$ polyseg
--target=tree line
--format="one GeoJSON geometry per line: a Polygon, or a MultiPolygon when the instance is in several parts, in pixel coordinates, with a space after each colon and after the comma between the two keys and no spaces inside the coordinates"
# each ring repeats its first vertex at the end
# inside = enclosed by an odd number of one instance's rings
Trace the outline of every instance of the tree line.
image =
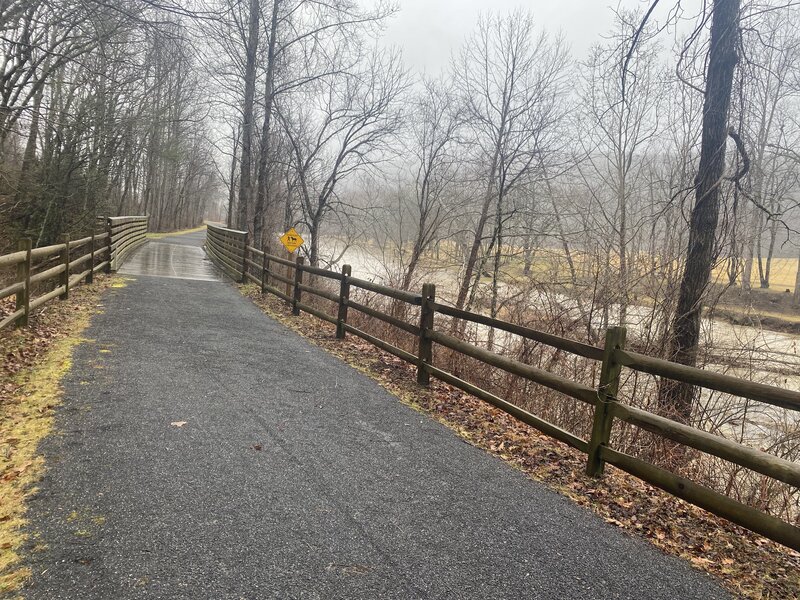
{"type": "Polygon", "coordinates": [[[16,236],[29,235],[37,246],[54,242],[62,233],[81,233],[92,229],[97,215],[150,214],[152,229],[172,229],[199,224],[217,192],[218,182],[207,118],[210,111],[201,87],[202,77],[185,17],[179,7],[146,1],[108,2],[101,0],[11,0],[0,4],[0,50],[3,62],[0,90],[0,225],[4,250],[16,236]]]}
{"type": "MultiPolygon", "coordinates": [[[[62,232],[89,227],[97,214],[146,213],[157,230],[197,225],[205,216],[250,233],[254,244],[276,252],[278,235],[295,225],[308,241],[302,250],[313,265],[335,265],[356,242],[375,246],[387,282],[408,290],[438,272],[447,283],[443,296],[460,308],[481,308],[498,317],[520,307],[549,311],[560,331],[597,343],[608,325],[634,326],[642,347],[690,365],[702,360],[702,309],[730,288],[769,287],[772,263],[777,255],[797,256],[798,98],[798,8],[792,2],[714,0],[693,14],[680,3],[653,0],[638,10],[614,9],[614,24],[583,57],[574,55],[561,35],[542,30],[529,11],[483,15],[441,73],[421,76],[405,68],[400,52],[381,43],[381,34],[399,6],[384,0],[367,5],[351,0],[197,0],[172,4],[168,0],[14,0],[0,7],[4,69],[0,89],[0,217],[4,227],[46,244],[62,232]]],[[[689,389],[662,389],[662,405],[684,421],[690,418],[693,400],[689,389]]],[[[800,278],[793,295],[800,304],[800,278]]]]}

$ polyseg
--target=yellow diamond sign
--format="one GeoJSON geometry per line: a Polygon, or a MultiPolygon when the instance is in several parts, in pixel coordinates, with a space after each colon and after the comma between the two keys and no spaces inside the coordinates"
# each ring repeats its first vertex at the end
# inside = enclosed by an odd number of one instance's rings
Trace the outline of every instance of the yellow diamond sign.
{"type": "Polygon", "coordinates": [[[297,231],[292,227],[285,233],[280,237],[280,241],[286,248],[291,254],[304,243],[303,239],[297,231]]]}

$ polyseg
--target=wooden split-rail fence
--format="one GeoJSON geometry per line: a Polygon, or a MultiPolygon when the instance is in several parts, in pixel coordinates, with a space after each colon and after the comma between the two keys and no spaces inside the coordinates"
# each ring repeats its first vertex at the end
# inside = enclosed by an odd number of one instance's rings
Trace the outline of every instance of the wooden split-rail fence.
{"type": "Polygon", "coordinates": [[[434,284],[424,284],[419,295],[354,277],[348,264],[339,272],[307,265],[300,255],[293,260],[273,255],[249,245],[248,233],[209,225],[205,248],[212,261],[233,279],[241,283],[252,282],[291,305],[294,316],[304,311],[335,326],[337,339],[349,332],[417,367],[417,382],[427,386],[431,376],[478,397],[540,431],[587,455],[587,474],[599,477],[608,463],[671,494],[795,550],[800,552],[800,531],[799,527],[639,458],[610,447],[610,434],[615,418],[671,441],[731,462],[793,487],[800,487],[800,464],[620,402],[617,393],[623,368],[630,369],[794,411],[800,411],[800,393],[643,355],[625,348],[625,328],[609,328],[602,348],[438,303],[434,284]],[[590,438],[585,440],[433,364],[434,343],[559,392],[593,407],[594,419],[590,438]],[[464,341],[435,328],[435,314],[499,329],[601,364],[599,385],[596,389],[464,341]],[[355,310],[418,337],[416,355],[348,324],[348,310],[355,310]],[[418,326],[350,299],[351,287],[364,290],[420,308],[418,326]],[[305,293],[329,300],[336,309],[331,315],[302,301],[305,293]],[[304,274],[337,281],[338,293],[304,283],[304,274]]]}
{"type": "Polygon", "coordinates": [[[13,312],[0,321],[0,330],[12,324],[26,325],[33,310],[56,298],[65,299],[69,297],[70,289],[82,283],[92,283],[94,274],[102,270],[106,272],[116,271],[133,250],[147,241],[148,216],[122,216],[98,219],[105,230],[79,239],[70,240],[68,235],[64,235],[60,243],[33,249],[30,238],[21,239],[16,252],[0,256],[0,269],[16,268],[16,273],[11,283],[0,281],[0,300],[14,295],[16,300],[13,312]],[[33,297],[34,291],[41,291],[41,295],[33,297]]]}

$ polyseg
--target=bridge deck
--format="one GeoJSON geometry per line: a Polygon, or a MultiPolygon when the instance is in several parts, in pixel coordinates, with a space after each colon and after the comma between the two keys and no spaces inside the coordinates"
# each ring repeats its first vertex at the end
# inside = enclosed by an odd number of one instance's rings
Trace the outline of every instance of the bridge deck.
{"type": "Polygon", "coordinates": [[[74,357],[74,366],[64,382],[65,398],[57,412],[56,431],[43,445],[49,470],[31,507],[32,541],[39,550],[30,553],[31,581],[25,596],[35,599],[211,598],[215,599],[310,598],[727,598],[712,581],[644,542],[629,537],[569,501],[463,441],[445,427],[408,408],[369,379],[268,318],[229,285],[221,282],[136,275],[125,287],[112,290],[74,357]]]}
{"type": "Polygon", "coordinates": [[[177,236],[169,236],[159,239],[153,239],[135,251],[125,262],[117,272],[126,275],[142,275],[211,281],[222,281],[220,273],[207,257],[200,246],[205,238],[205,231],[177,236]]]}

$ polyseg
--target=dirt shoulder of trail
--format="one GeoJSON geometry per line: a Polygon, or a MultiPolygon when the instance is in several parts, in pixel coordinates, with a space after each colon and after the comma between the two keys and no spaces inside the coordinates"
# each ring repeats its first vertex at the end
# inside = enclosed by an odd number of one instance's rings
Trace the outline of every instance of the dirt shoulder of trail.
{"type": "Polygon", "coordinates": [[[257,286],[245,285],[239,289],[267,314],[372,378],[407,404],[446,425],[469,443],[499,457],[534,479],[593,511],[610,523],[633,535],[644,538],[663,551],[687,560],[694,568],[707,572],[738,597],[754,599],[800,598],[800,554],[697,508],[612,467],[608,468],[602,480],[586,477],[584,455],[516,420],[505,413],[453,387],[438,381],[425,388],[416,385],[414,367],[350,334],[344,341],[335,339],[333,326],[307,314],[294,318],[283,302],[270,296],[262,296],[257,286]]]}

